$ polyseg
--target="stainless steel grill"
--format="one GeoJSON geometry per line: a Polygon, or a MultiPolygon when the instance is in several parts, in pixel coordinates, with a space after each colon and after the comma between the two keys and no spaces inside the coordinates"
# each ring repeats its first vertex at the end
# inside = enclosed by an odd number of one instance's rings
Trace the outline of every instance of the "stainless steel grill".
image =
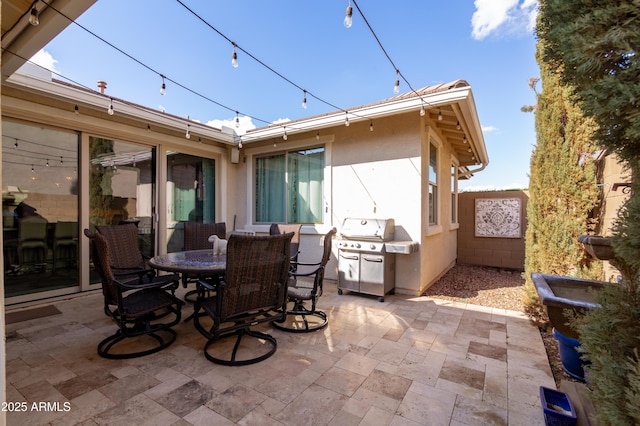
{"type": "Polygon", "coordinates": [[[346,218],[343,222],[337,242],[338,252],[338,293],[342,294],[344,290],[379,296],[379,300],[383,303],[385,295],[393,292],[395,288],[395,254],[409,254],[417,251],[418,245],[412,241],[394,241],[395,231],[395,219],[380,219],[346,218]]]}

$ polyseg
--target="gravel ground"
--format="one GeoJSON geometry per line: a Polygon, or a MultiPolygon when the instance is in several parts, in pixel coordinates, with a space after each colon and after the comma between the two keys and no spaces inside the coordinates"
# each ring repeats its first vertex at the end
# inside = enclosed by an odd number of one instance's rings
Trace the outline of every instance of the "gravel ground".
{"type": "MultiPolygon", "coordinates": [[[[521,272],[489,267],[468,265],[456,265],[428,289],[423,295],[435,298],[463,302],[482,306],[506,309],[515,311],[524,312],[524,307],[522,301],[523,289],[525,281],[521,272]]],[[[563,371],[556,341],[550,327],[540,331],[547,353],[551,369],[558,387],[561,380],[575,381],[563,371]]]]}

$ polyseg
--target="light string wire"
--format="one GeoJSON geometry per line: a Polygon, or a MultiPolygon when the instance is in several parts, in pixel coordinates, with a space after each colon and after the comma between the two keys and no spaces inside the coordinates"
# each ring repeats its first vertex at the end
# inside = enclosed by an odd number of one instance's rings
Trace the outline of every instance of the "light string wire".
{"type": "MultiPolygon", "coordinates": [[[[200,93],[184,85],[151,67],[79,23],[54,7],[50,3],[45,0],[40,0],[53,10],[91,35],[112,48],[151,72],[185,90],[224,109],[234,113],[239,112],[252,119],[270,126],[275,126],[280,127],[284,130],[285,127],[295,130],[302,130],[294,125],[286,125],[286,123],[275,123],[250,114],[243,113],[236,109],[223,104],[200,93]]],[[[239,50],[273,73],[281,78],[291,85],[304,92],[315,99],[337,110],[349,114],[354,117],[366,118],[337,106],[317,96],[298,85],[244,49],[239,46],[228,37],[214,27],[179,0],[177,0],[181,5],[213,30],[239,50]]],[[[245,142],[251,138],[244,138],[245,142]]]]}
{"type": "Polygon", "coordinates": [[[424,103],[427,105],[432,105],[423,98],[412,86],[408,80],[396,65],[382,44],[382,43],[373,28],[364,14],[361,9],[356,0],[351,0],[355,6],[358,12],[367,26],[377,43],[389,62],[393,66],[394,70],[402,79],[407,85],[411,91],[413,93],[424,103]]]}

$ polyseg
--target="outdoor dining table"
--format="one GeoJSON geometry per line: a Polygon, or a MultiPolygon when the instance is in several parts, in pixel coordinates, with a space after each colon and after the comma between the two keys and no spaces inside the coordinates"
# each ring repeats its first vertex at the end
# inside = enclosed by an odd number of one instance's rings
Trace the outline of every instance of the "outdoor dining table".
{"type": "Polygon", "coordinates": [[[159,270],[203,277],[218,277],[224,274],[226,267],[226,254],[213,255],[213,249],[196,250],[168,253],[152,257],[148,262],[151,267],[159,270]]]}

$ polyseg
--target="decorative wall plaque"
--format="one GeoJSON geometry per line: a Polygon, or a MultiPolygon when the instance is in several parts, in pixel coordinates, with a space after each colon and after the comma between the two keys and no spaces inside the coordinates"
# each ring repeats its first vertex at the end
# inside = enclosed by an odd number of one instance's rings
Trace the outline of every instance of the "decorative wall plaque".
{"type": "Polygon", "coordinates": [[[521,200],[517,198],[499,199],[475,199],[475,237],[481,237],[521,238],[521,200]]]}

